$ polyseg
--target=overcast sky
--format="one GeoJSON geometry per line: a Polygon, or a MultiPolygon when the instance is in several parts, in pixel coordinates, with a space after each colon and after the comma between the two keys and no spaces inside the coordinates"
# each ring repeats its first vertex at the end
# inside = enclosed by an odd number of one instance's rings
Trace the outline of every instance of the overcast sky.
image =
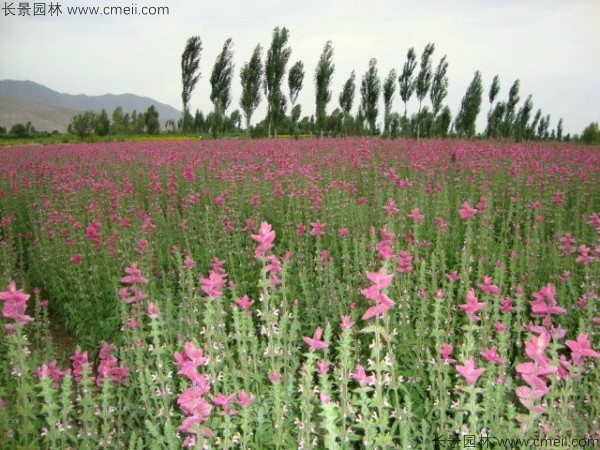
{"type": "MultiPolygon", "coordinates": [[[[445,101],[455,116],[463,95],[476,70],[482,73],[485,91],[479,123],[480,132],[488,109],[487,92],[494,74],[499,74],[501,83],[500,100],[506,100],[510,86],[517,77],[521,83],[521,104],[530,93],[533,97],[534,108],[551,115],[551,129],[562,116],[565,132],[578,133],[590,122],[600,120],[600,0],[412,0],[231,0],[209,1],[158,0],[129,2],[114,0],[58,0],[63,14],[51,17],[7,17],[0,8],[0,79],[33,80],[59,92],[90,95],[132,93],[153,98],[181,109],[181,84],[180,59],[186,40],[194,34],[202,38],[201,79],[192,95],[191,109],[211,110],[209,77],[216,57],[226,39],[231,37],[234,42],[235,77],[233,83],[233,100],[228,113],[237,108],[241,91],[239,71],[257,43],[268,49],[273,28],[277,26],[289,28],[292,53],[288,66],[302,59],[306,72],[304,87],[299,96],[303,116],[314,114],[314,68],[327,39],[333,41],[335,70],[332,85],[333,96],[327,112],[337,107],[340,89],[354,68],[359,79],[367,69],[369,58],[377,58],[380,78],[384,78],[392,67],[401,72],[408,48],[414,47],[419,57],[427,42],[434,42],[433,67],[446,54],[448,62],[449,93],[445,101]],[[169,16],[76,16],[67,14],[66,6],[130,6],[136,4],[139,11],[142,6],[169,6],[169,16]]],[[[265,111],[264,98],[252,121],[263,117],[265,111]]],[[[393,110],[403,112],[402,103],[397,93],[393,110]]],[[[409,113],[417,110],[415,98],[409,104],[409,113]]],[[[358,110],[358,88],[353,110],[358,110]]]]}

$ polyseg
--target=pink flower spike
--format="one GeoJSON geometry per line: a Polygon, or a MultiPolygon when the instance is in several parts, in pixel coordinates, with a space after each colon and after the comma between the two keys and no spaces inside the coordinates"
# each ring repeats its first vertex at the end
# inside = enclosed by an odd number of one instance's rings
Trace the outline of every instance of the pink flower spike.
{"type": "Polygon", "coordinates": [[[497,351],[497,350],[496,346],[494,346],[489,349],[482,351],[481,354],[487,362],[496,362],[499,364],[503,365],[504,361],[500,356],[497,351]]]}
{"type": "Polygon", "coordinates": [[[255,251],[255,257],[259,258],[264,255],[264,253],[274,247],[273,243],[276,235],[272,228],[270,224],[265,221],[262,221],[257,235],[251,235],[252,239],[258,242],[259,244],[255,251]]]}
{"type": "Polygon", "coordinates": [[[476,215],[478,211],[476,208],[471,207],[471,206],[468,201],[465,201],[459,211],[459,216],[460,214],[461,219],[467,219],[476,215]]]}
{"type": "Polygon", "coordinates": [[[325,405],[329,404],[330,400],[330,396],[323,392],[320,392],[319,396],[322,404],[325,405]]]}
{"type": "Polygon", "coordinates": [[[416,208],[411,211],[411,213],[407,215],[407,217],[417,223],[423,222],[425,218],[423,214],[421,214],[420,209],[421,208],[416,208]]]}
{"type": "Polygon", "coordinates": [[[16,284],[14,281],[10,281],[7,286],[6,291],[0,292],[0,300],[12,302],[26,302],[30,298],[30,294],[26,294],[21,290],[16,290],[16,284]]]}
{"type": "Polygon", "coordinates": [[[275,383],[279,383],[281,381],[281,377],[279,372],[275,369],[272,373],[272,374],[268,376],[269,381],[270,381],[275,384],[275,383]]]}
{"type": "Polygon", "coordinates": [[[467,294],[466,303],[458,306],[465,311],[470,320],[477,321],[482,318],[474,313],[482,309],[486,306],[486,302],[479,302],[475,295],[474,289],[470,289],[467,294]]]}
{"type": "Polygon", "coordinates": [[[340,325],[342,329],[348,329],[355,325],[355,322],[352,322],[351,317],[348,315],[342,315],[341,318],[341,325],[340,325]]]}
{"type": "Polygon", "coordinates": [[[483,368],[479,369],[475,369],[475,363],[473,358],[469,358],[463,365],[456,365],[455,367],[458,372],[465,380],[469,386],[473,386],[479,377],[487,370],[483,368]]]}
{"type": "Polygon", "coordinates": [[[312,349],[323,349],[328,347],[328,344],[322,341],[321,339],[323,331],[323,327],[317,327],[314,333],[312,338],[307,337],[303,337],[304,342],[312,349]]]}
{"type": "Polygon", "coordinates": [[[572,357],[573,363],[580,366],[583,365],[583,357],[594,358],[600,358],[600,354],[591,348],[591,344],[588,338],[588,333],[583,333],[578,336],[576,341],[568,340],[564,343],[570,348],[572,357]]]}
{"type": "Polygon", "coordinates": [[[242,311],[244,311],[248,309],[255,303],[254,301],[250,301],[247,295],[242,296],[244,297],[235,300],[235,302],[239,307],[242,311]]]}
{"type": "Polygon", "coordinates": [[[374,376],[367,376],[365,369],[362,365],[357,365],[355,368],[355,373],[350,374],[352,375],[350,376],[362,386],[368,385],[373,383],[374,381],[374,376]]]}
{"type": "Polygon", "coordinates": [[[151,318],[156,318],[160,316],[160,312],[159,310],[153,302],[149,301],[148,300],[147,310],[148,316],[151,318]]]}
{"type": "Polygon", "coordinates": [[[249,405],[254,401],[254,397],[248,394],[243,390],[238,391],[237,400],[237,404],[242,407],[245,407],[249,405]]]}

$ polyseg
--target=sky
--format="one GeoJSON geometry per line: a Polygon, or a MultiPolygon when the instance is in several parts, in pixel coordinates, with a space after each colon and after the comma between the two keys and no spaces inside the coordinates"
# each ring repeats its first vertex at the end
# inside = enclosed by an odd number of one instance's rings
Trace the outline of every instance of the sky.
{"type": "MultiPolygon", "coordinates": [[[[239,72],[257,44],[262,44],[264,58],[274,27],[288,27],[292,52],[288,68],[299,59],[304,63],[306,74],[299,100],[303,116],[315,113],[314,69],[325,44],[330,39],[333,45],[335,69],[331,85],[332,99],[327,108],[329,113],[337,107],[341,87],[352,71],[356,70],[358,82],[367,69],[370,58],[376,58],[381,80],[393,69],[400,73],[409,48],[414,47],[419,58],[426,43],[434,42],[433,69],[445,54],[448,62],[449,91],[445,101],[455,117],[463,96],[476,70],[481,70],[485,92],[477,129],[482,132],[489,106],[487,95],[493,76],[499,74],[501,89],[498,99],[506,101],[513,80],[520,79],[520,104],[531,94],[535,109],[551,115],[551,130],[563,117],[565,133],[580,133],[589,123],[600,119],[600,0],[422,0],[418,1],[390,0],[227,0],[215,1],[151,0],[147,1],[91,0],[46,1],[60,5],[61,14],[50,16],[6,16],[5,6],[12,3],[0,1],[0,79],[31,80],[63,93],[96,95],[130,93],[147,96],[181,109],[181,55],[188,37],[199,35],[203,43],[200,66],[201,78],[192,95],[191,110],[199,108],[206,114],[211,110],[209,78],[216,58],[227,38],[233,38],[235,75],[232,85],[233,100],[228,112],[238,108],[241,91],[239,72]],[[169,7],[168,15],[68,15],[67,7],[111,7],[169,7]]],[[[253,123],[265,116],[265,98],[253,116],[253,123]]],[[[403,112],[404,107],[397,91],[392,110],[403,112]]],[[[408,105],[409,114],[417,111],[418,104],[414,96],[408,105]]],[[[352,113],[357,111],[360,100],[358,85],[352,113]]],[[[19,0],[12,2],[18,14],[19,0]]],[[[283,86],[287,93],[287,76],[283,86]]],[[[423,104],[431,106],[428,97],[423,104]]]]}

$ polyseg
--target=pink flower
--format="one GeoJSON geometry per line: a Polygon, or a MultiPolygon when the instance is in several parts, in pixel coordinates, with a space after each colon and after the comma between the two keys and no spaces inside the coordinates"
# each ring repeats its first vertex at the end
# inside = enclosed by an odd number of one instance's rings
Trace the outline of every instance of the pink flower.
{"type": "Polygon", "coordinates": [[[508,297],[503,300],[500,301],[501,308],[499,309],[503,312],[509,313],[514,311],[514,308],[511,306],[512,298],[508,297]]]}
{"type": "Polygon", "coordinates": [[[317,372],[320,374],[326,374],[329,370],[329,363],[326,361],[322,359],[317,362],[317,368],[318,368],[317,372]]]}
{"type": "Polygon", "coordinates": [[[180,408],[186,415],[199,415],[208,417],[212,408],[212,406],[206,402],[203,396],[207,393],[205,390],[198,386],[191,386],[179,395],[177,402],[180,406],[180,408]]]}
{"type": "Polygon", "coordinates": [[[355,322],[352,322],[351,317],[348,315],[342,315],[341,318],[341,325],[340,325],[342,329],[348,329],[355,325],[355,322]]]}
{"type": "Polygon", "coordinates": [[[477,214],[478,210],[475,208],[471,207],[471,206],[468,201],[465,201],[459,211],[459,216],[460,214],[461,219],[467,219],[477,214]]]}
{"type": "Polygon", "coordinates": [[[482,309],[486,306],[486,302],[479,302],[474,293],[474,289],[470,289],[467,294],[466,303],[458,306],[465,311],[470,320],[477,321],[482,318],[474,313],[482,309]]]}
{"type": "Polygon", "coordinates": [[[235,300],[236,304],[240,307],[240,309],[244,311],[248,309],[255,303],[254,301],[250,301],[248,296],[246,295],[245,295],[241,298],[239,298],[235,300]]]}
{"type": "Polygon", "coordinates": [[[74,263],[74,264],[78,264],[82,261],[83,257],[81,254],[74,254],[70,259],[70,261],[74,263]]]}
{"type": "Polygon", "coordinates": [[[500,356],[497,351],[497,350],[496,346],[494,346],[489,349],[482,351],[481,354],[487,362],[496,362],[499,364],[503,365],[504,361],[500,356]]]}
{"type": "Polygon", "coordinates": [[[159,310],[153,302],[149,301],[148,300],[147,308],[147,312],[149,317],[154,319],[160,316],[160,312],[159,310]]]}
{"type": "Polygon", "coordinates": [[[18,303],[25,302],[30,298],[30,294],[26,294],[21,290],[16,290],[16,284],[14,281],[10,281],[7,286],[6,291],[0,292],[0,300],[10,302],[14,302],[18,303]]]}
{"type": "Polygon", "coordinates": [[[330,400],[330,396],[328,395],[324,392],[320,392],[319,396],[321,403],[325,405],[329,404],[330,400]]]}
{"type": "Polygon", "coordinates": [[[394,199],[389,199],[386,205],[383,206],[383,208],[387,213],[392,214],[399,212],[399,210],[400,209],[396,208],[396,203],[394,199]]]}
{"type": "Polygon", "coordinates": [[[479,284],[478,286],[480,290],[482,290],[485,294],[489,294],[493,295],[498,296],[500,295],[500,291],[499,287],[493,284],[492,283],[492,277],[490,276],[484,275],[483,278],[483,284],[479,284]]]}
{"type": "Polygon", "coordinates": [[[338,236],[341,237],[346,237],[348,234],[348,229],[344,227],[341,227],[338,231],[338,236]]]}
{"type": "Polygon", "coordinates": [[[217,405],[222,407],[227,415],[233,415],[238,413],[238,411],[230,409],[229,405],[235,398],[237,394],[231,394],[226,397],[223,393],[219,393],[216,397],[211,396],[212,401],[217,405]]]}
{"type": "Polygon", "coordinates": [[[275,384],[275,383],[279,383],[281,381],[281,377],[279,372],[275,369],[272,373],[272,374],[268,376],[269,381],[270,381],[275,384]]]}
{"type": "Polygon", "coordinates": [[[441,347],[440,348],[440,355],[442,358],[444,363],[447,364],[451,364],[453,363],[457,361],[449,357],[453,350],[453,346],[450,344],[446,343],[442,343],[441,347]]]}
{"type": "Polygon", "coordinates": [[[313,223],[311,223],[312,229],[310,233],[313,236],[322,236],[325,234],[323,230],[325,225],[321,223],[319,219],[317,219],[317,221],[313,223]]]}
{"type": "Polygon", "coordinates": [[[420,208],[416,208],[411,211],[411,213],[407,215],[407,217],[417,223],[423,222],[425,217],[424,216],[420,211],[420,208]]]}
{"type": "Polygon", "coordinates": [[[25,314],[27,306],[25,302],[5,302],[2,313],[4,318],[16,320],[14,322],[24,323],[29,322],[34,320],[33,318],[25,314]]]}
{"type": "Polygon", "coordinates": [[[304,342],[312,349],[323,349],[328,347],[328,344],[322,341],[321,339],[323,332],[323,327],[317,327],[314,333],[312,338],[307,337],[303,337],[304,342]]]}
{"type": "Polygon", "coordinates": [[[365,369],[362,365],[356,365],[355,370],[355,372],[351,374],[352,378],[356,381],[362,386],[369,385],[367,384],[372,384],[374,381],[374,376],[367,376],[365,369]]]}
{"type": "Polygon", "coordinates": [[[498,332],[502,332],[506,330],[507,328],[503,323],[499,322],[495,322],[494,325],[495,330],[498,332]]]}
{"type": "Polygon", "coordinates": [[[296,233],[299,237],[300,236],[304,234],[306,230],[306,226],[302,223],[299,223],[296,227],[296,233]]]}
{"type": "Polygon", "coordinates": [[[600,358],[600,354],[591,348],[591,344],[588,338],[588,333],[582,333],[578,336],[576,341],[571,340],[567,340],[565,343],[571,350],[572,359],[575,364],[579,365],[583,365],[583,357],[594,358],[600,358]]]}
{"type": "Polygon", "coordinates": [[[449,281],[454,282],[458,281],[459,279],[458,272],[456,271],[451,272],[453,273],[446,274],[446,277],[449,281]]]}
{"type": "Polygon", "coordinates": [[[271,225],[265,221],[262,221],[257,235],[252,234],[251,237],[259,243],[255,251],[255,258],[259,258],[263,256],[265,252],[273,248],[274,247],[273,243],[275,238],[275,231],[273,231],[271,225]]]}
{"type": "Polygon", "coordinates": [[[522,404],[528,409],[532,409],[534,402],[544,396],[548,391],[547,386],[542,389],[533,389],[528,386],[520,386],[515,391],[517,396],[522,404]]]}
{"type": "Polygon", "coordinates": [[[185,270],[189,270],[193,269],[196,265],[196,264],[192,258],[188,255],[186,255],[183,262],[183,269],[185,270]]]}
{"type": "Polygon", "coordinates": [[[55,359],[48,365],[44,364],[38,369],[37,373],[38,379],[42,380],[40,379],[47,377],[52,377],[54,384],[58,389],[60,380],[66,373],[57,368],[57,360],[55,359]]]}
{"type": "Polygon", "coordinates": [[[238,393],[237,400],[237,404],[242,407],[245,407],[249,405],[254,401],[254,397],[248,394],[243,390],[240,390],[238,393]]]}
{"type": "Polygon", "coordinates": [[[209,270],[209,278],[199,278],[202,284],[201,289],[208,295],[213,298],[219,298],[222,294],[221,288],[225,285],[226,281],[226,276],[217,272],[213,270],[209,270]]]}
{"type": "Polygon", "coordinates": [[[479,369],[475,369],[475,363],[473,358],[469,358],[463,365],[456,365],[455,367],[458,372],[465,380],[469,386],[473,386],[479,377],[487,370],[483,368],[479,369]]]}
{"type": "Polygon", "coordinates": [[[148,280],[141,275],[141,270],[137,267],[137,263],[133,262],[125,270],[126,276],[121,278],[121,283],[134,285],[137,284],[147,284],[148,280]]]}

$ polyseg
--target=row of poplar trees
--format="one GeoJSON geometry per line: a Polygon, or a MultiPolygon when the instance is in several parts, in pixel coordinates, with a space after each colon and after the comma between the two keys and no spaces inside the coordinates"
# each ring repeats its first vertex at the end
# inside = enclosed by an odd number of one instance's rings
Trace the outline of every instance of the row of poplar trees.
{"type": "MultiPolygon", "coordinates": [[[[352,116],[357,81],[355,71],[351,72],[339,95],[339,107],[328,117],[326,109],[332,98],[331,83],[334,70],[332,42],[327,41],[315,69],[314,80],[316,111],[310,120],[304,118],[302,122],[310,124],[310,132],[320,136],[326,134],[339,135],[358,134],[394,136],[427,137],[454,135],[472,137],[476,135],[476,121],[481,109],[484,90],[480,71],[476,72],[464,96],[454,121],[449,107],[443,104],[448,92],[447,61],[446,56],[442,57],[434,70],[431,59],[436,47],[432,42],[425,46],[419,61],[414,48],[409,49],[402,70],[399,74],[393,68],[382,81],[379,76],[376,59],[371,59],[366,72],[360,80],[360,103],[356,117],[352,116]],[[391,111],[396,89],[404,105],[404,115],[391,111]],[[418,102],[418,111],[409,118],[407,114],[407,103],[414,94],[418,102]],[[384,102],[382,131],[377,122],[381,94],[384,102]],[[432,107],[425,105],[428,96],[432,107]]],[[[296,61],[287,71],[287,98],[282,87],[291,53],[288,43],[289,33],[287,29],[276,27],[273,31],[271,43],[263,63],[261,44],[256,46],[249,60],[243,64],[240,73],[242,92],[239,104],[245,118],[246,132],[250,135],[252,117],[264,95],[267,105],[267,113],[264,123],[268,137],[276,136],[280,125],[285,120],[291,124],[290,133],[296,134],[302,107],[296,103],[306,77],[303,61],[296,61]],[[290,115],[286,115],[288,100],[291,107],[290,115]]],[[[489,109],[485,136],[494,138],[535,139],[562,138],[562,118],[558,123],[556,131],[549,133],[550,117],[538,109],[532,119],[533,104],[530,95],[519,109],[519,80],[515,81],[510,89],[507,101],[497,101],[501,82],[496,74],[488,91],[489,109]]],[[[225,42],[214,64],[210,79],[211,89],[210,99],[214,106],[208,125],[214,137],[219,136],[225,130],[226,112],[231,103],[231,84],[234,77],[233,43],[230,37],[225,42]]],[[[192,93],[200,77],[200,62],[202,42],[198,35],[188,39],[181,58],[183,114],[180,127],[183,132],[193,131],[195,121],[190,112],[189,106],[192,93]]]]}

